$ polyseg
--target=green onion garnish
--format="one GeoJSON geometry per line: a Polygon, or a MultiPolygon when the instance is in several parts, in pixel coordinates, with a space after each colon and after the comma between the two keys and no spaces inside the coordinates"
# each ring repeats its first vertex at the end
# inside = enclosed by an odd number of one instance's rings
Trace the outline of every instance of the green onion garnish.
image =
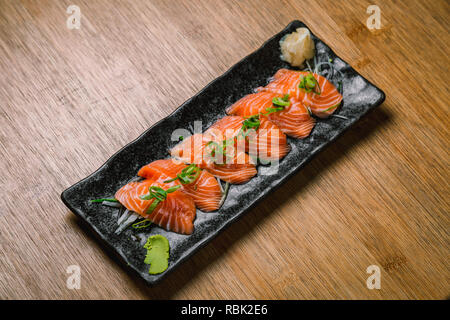
{"type": "Polygon", "coordinates": [[[89,201],[92,203],[110,202],[120,202],[116,199],[114,198],[99,198],[101,199],[96,199],[89,201]]]}
{"type": "Polygon", "coordinates": [[[244,120],[242,129],[244,130],[253,129],[257,130],[259,128],[260,124],[259,114],[257,115],[255,115],[251,116],[244,120]]]}
{"type": "Polygon", "coordinates": [[[286,94],[285,96],[281,98],[282,97],[275,97],[272,99],[272,103],[277,106],[282,107],[286,107],[290,105],[289,96],[289,94],[286,94]]]}
{"type": "Polygon", "coordinates": [[[150,220],[146,219],[145,219],[141,221],[133,224],[132,227],[135,229],[142,229],[150,226],[151,224],[152,226],[152,222],[150,220]]]}
{"type": "Polygon", "coordinates": [[[260,124],[260,114],[256,114],[245,119],[243,122],[242,128],[240,130],[237,136],[238,139],[242,139],[247,137],[252,131],[253,130],[255,131],[259,129],[260,124]]]}
{"type": "Polygon", "coordinates": [[[190,164],[190,165],[183,169],[179,175],[178,173],[175,178],[164,181],[164,183],[169,183],[178,180],[183,184],[189,184],[195,182],[199,176],[201,172],[201,169],[194,164],[190,164]]]}
{"type": "Polygon", "coordinates": [[[156,199],[155,199],[147,210],[146,213],[147,214],[149,214],[153,212],[161,201],[156,199]]]}
{"type": "Polygon", "coordinates": [[[177,185],[179,186],[175,186],[168,188],[170,189],[165,190],[157,186],[150,186],[149,189],[149,194],[138,197],[143,200],[149,200],[154,199],[150,206],[147,210],[146,214],[150,214],[157,206],[162,201],[166,200],[168,194],[173,192],[179,189],[181,186],[177,185]]]}
{"type": "Polygon", "coordinates": [[[275,108],[266,108],[266,112],[267,111],[264,115],[268,115],[272,113],[284,110],[284,107],[277,107],[275,108]]]}
{"type": "Polygon", "coordinates": [[[301,80],[298,86],[301,90],[302,89],[307,92],[312,92],[319,95],[321,94],[320,87],[316,79],[313,75],[313,74],[309,72],[306,76],[302,75],[300,75],[300,80],[301,80]]]}
{"type": "Polygon", "coordinates": [[[326,112],[337,108],[340,104],[340,103],[337,104],[332,106],[322,111],[322,112],[326,112]]]}
{"type": "Polygon", "coordinates": [[[166,190],[167,195],[169,193],[170,193],[174,192],[180,188],[180,186],[174,186],[166,190]]]}
{"type": "Polygon", "coordinates": [[[285,107],[290,105],[289,94],[287,94],[283,97],[276,97],[272,99],[273,104],[279,107],[270,107],[266,108],[266,113],[261,112],[255,115],[249,117],[244,120],[243,125],[240,131],[237,136],[239,138],[246,138],[252,131],[248,129],[251,129],[257,131],[261,124],[260,116],[267,116],[271,114],[280,111],[284,111],[285,107]]]}
{"type": "Polygon", "coordinates": [[[228,154],[227,150],[233,147],[235,142],[234,138],[232,139],[226,139],[224,140],[220,143],[214,141],[210,141],[206,144],[205,151],[207,147],[208,149],[209,147],[208,155],[209,157],[214,159],[214,163],[218,164],[218,165],[222,165],[224,163],[217,163],[217,160],[216,162],[218,156],[225,156],[227,159],[232,157],[228,154]]]}
{"type": "Polygon", "coordinates": [[[209,155],[213,157],[217,154],[223,154],[223,145],[221,148],[221,145],[217,142],[213,141],[209,141],[206,145],[205,149],[206,148],[209,148],[210,150],[209,155]]]}

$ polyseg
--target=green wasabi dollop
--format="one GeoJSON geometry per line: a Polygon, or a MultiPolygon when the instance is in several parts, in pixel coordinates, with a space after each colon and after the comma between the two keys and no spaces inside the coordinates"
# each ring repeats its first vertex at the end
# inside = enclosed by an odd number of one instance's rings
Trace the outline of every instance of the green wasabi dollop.
{"type": "Polygon", "coordinates": [[[144,263],[150,265],[149,274],[158,274],[164,272],[168,267],[169,250],[170,250],[169,242],[164,236],[160,235],[154,235],[149,237],[144,247],[148,250],[145,258],[144,263]]]}

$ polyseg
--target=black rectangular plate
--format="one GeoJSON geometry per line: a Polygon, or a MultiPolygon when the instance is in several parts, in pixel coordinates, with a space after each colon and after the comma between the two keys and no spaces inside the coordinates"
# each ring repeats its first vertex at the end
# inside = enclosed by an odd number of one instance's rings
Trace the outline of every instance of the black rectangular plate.
{"type": "Polygon", "coordinates": [[[138,233],[130,228],[119,235],[114,234],[118,220],[113,216],[116,209],[90,203],[90,199],[111,196],[122,186],[135,176],[140,167],[154,160],[168,158],[168,150],[177,143],[171,140],[170,133],[179,128],[187,128],[196,121],[202,121],[204,130],[218,119],[225,116],[225,108],[245,95],[253,92],[254,88],[265,85],[270,77],[280,68],[291,68],[280,57],[279,41],[285,35],[292,32],[297,28],[306,27],[301,21],[293,21],[282,31],[266,42],[262,47],[239,62],[164,119],[155,124],[134,141],[128,144],[114,155],[98,170],[86,178],[65,190],[61,197],[66,206],[89,225],[93,230],[122,261],[141,276],[149,284],[155,284],[183,261],[208,242],[227,226],[250,209],[258,202],[300,169],[316,154],[369,111],[382,103],[385,98],[385,94],[359,74],[338,56],[324,43],[313,35],[316,46],[316,55],[323,61],[329,58],[333,59],[334,67],[344,73],[343,88],[343,105],[337,113],[349,119],[332,118],[318,121],[310,136],[304,140],[296,139],[289,139],[292,150],[280,163],[278,173],[271,175],[260,174],[268,167],[258,166],[258,175],[245,185],[231,186],[227,200],[218,212],[210,213],[197,212],[194,233],[188,236],[166,231],[156,226],[151,227],[149,231],[138,233]],[[152,275],[148,273],[149,266],[143,263],[146,251],[143,247],[146,238],[153,234],[162,234],[170,241],[170,255],[168,271],[158,275],[152,275]],[[141,235],[141,241],[133,240],[131,235],[141,235]]]}

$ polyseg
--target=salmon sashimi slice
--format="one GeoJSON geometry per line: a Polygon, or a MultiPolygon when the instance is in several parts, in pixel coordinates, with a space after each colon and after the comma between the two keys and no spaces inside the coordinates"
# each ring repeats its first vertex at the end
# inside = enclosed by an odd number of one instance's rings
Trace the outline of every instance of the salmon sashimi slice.
{"type": "Polygon", "coordinates": [[[192,234],[194,227],[193,222],[196,216],[196,211],[194,202],[191,197],[179,190],[167,194],[166,200],[162,201],[150,212],[148,211],[155,199],[144,200],[139,197],[149,194],[149,187],[159,187],[167,191],[168,187],[163,184],[152,180],[147,179],[139,182],[130,182],[117,191],[115,195],[116,199],[129,210],[135,212],[154,223],[167,230],[183,234],[192,234]]]}
{"type": "Polygon", "coordinates": [[[260,158],[263,162],[279,160],[284,157],[290,150],[286,136],[275,124],[271,122],[264,116],[258,116],[249,118],[245,118],[241,116],[225,116],[213,124],[204,134],[210,133],[216,137],[222,137],[225,139],[236,138],[236,147],[245,150],[250,156],[260,158]]]}
{"type": "Polygon", "coordinates": [[[197,173],[193,182],[177,180],[177,176],[182,174],[183,170],[189,169],[187,165],[174,159],[165,159],[163,160],[157,160],[144,166],[139,170],[138,175],[144,178],[153,180],[162,183],[168,187],[171,187],[175,185],[180,185],[183,191],[193,199],[197,207],[201,210],[207,212],[218,210],[222,195],[221,187],[215,177],[210,173],[208,171],[197,168],[195,169],[197,173]]]}
{"type": "Polygon", "coordinates": [[[240,116],[225,116],[217,121],[210,127],[205,132],[206,135],[211,135],[214,140],[218,140],[236,137],[239,133],[242,128],[245,119],[240,116]]]}
{"type": "MultiPolygon", "coordinates": [[[[302,101],[304,105],[308,106],[313,114],[321,118],[325,118],[331,115],[338,109],[342,102],[343,98],[341,94],[335,86],[323,76],[316,74],[312,74],[317,81],[318,85],[320,89],[320,94],[313,93],[315,92],[306,93],[302,101]]],[[[308,73],[306,72],[301,72],[305,77],[308,73]]]]}
{"type": "Polygon", "coordinates": [[[199,133],[186,137],[169,151],[172,157],[184,163],[195,164],[203,169],[207,168],[207,161],[205,161],[203,153],[208,141],[202,133],[199,133]]]}
{"type": "MultiPolygon", "coordinates": [[[[139,170],[137,175],[144,178],[152,180],[157,181],[161,180],[162,182],[176,177],[177,174],[187,167],[186,165],[180,162],[174,161],[170,159],[164,160],[157,160],[150,163],[144,166],[139,170]]],[[[176,185],[180,185],[179,181],[168,182],[169,187],[176,185]]]]}
{"type": "Polygon", "coordinates": [[[272,92],[278,94],[288,94],[292,97],[294,97],[305,105],[310,108],[311,112],[318,117],[325,118],[332,114],[338,108],[341,103],[343,98],[342,96],[334,85],[324,77],[318,74],[302,71],[297,71],[285,69],[280,69],[275,74],[269,84],[264,87],[261,87],[256,90],[261,91],[272,92]],[[313,75],[317,82],[319,94],[312,92],[307,92],[299,86],[303,78],[311,74],[313,75]]]}
{"type": "Polygon", "coordinates": [[[242,184],[247,182],[257,174],[256,166],[254,162],[248,154],[242,151],[237,150],[235,157],[231,159],[233,163],[217,164],[213,163],[209,164],[207,169],[210,173],[224,181],[228,182],[232,184],[242,184]],[[242,163],[238,163],[239,159],[244,159],[242,163]]]}
{"type": "Polygon", "coordinates": [[[300,82],[300,72],[282,68],[277,71],[274,75],[271,80],[266,86],[255,89],[259,92],[263,91],[277,93],[275,94],[283,95],[288,94],[295,97],[302,102],[304,96],[302,91],[298,90],[300,82]]]}
{"type": "Polygon", "coordinates": [[[257,132],[257,143],[258,157],[265,160],[270,161],[282,159],[284,157],[288,154],[290,150],[290,146],[287,142],[287,138],[285,134],[274,122],[270,121],[264,116],[259,116],[260,125],[257,132]]]}
{"type": "MultiPolygon", "coordinates": [[[[294,97],[289,98],[290,105],[283,108],[283,110],[271,113],[267,117],[271,122],[278,126],[281,131],[290,136],[297,138],[304,138],[308,136],[315,125],[315,121],[311,116],[305,106],[294,97]]],[[[227,109],[227,113],[247,117],[261,113],[267,113],[269,109],[274,107],[272,100],[275,98],[283,98],[282,94],[266,91],[262,91],[257,93],[246,95],[227,109]]]]}
{"type": "Polygon", "coordinates": [[[206,134],[195,134],[186,138],[174,147],[170,151],[172,157],[185,163],[193,163],[203,169],[205,169],[213,175],[227,182],[234,184],[241,184],[248,181],[257,174],[255,162],[251,157],[242,150],[233,146],[227,146],[227,152],[222,156],[212,155],[212,151],[211,142],[218,146],[222,145],[224,141],[209,132],[206,134]]]}

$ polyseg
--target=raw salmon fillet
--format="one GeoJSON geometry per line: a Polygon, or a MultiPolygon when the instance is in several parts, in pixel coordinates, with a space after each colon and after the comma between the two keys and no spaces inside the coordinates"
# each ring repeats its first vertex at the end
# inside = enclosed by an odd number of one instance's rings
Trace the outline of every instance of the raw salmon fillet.
{"type": "Polygon", "coordinates": [[[213,175],[227,182],[234,184],[241,184],[248,181],[257,174],[255,163],[245,151],[238,149],[233,152],[230,157],[224,157],[219,160],[221,161],[214,161],[209,154],[208,143],[211,141],[221,143],[223,140],[213,140],[216,139],[213,135],[209,134],[195,134],[189,137],[187,137],[181,142],[171,149],[171,153],[172,157],[185,163],[194,163],[201,168],[205,169],[213,175]]]}
{"type": "MultiPolygon", "coordinates": [[[[267,118],[273,123],[280,128],[281,131],[290,136],[297,138],[304,138],[309,135],[315,124],[315,120],[310,115],[305,106],[295,98],[289,97],[290,105],[284,108],[284,110],[275,112],[268,115],[267,118]]],[[[266,113],[268,108],[273,108],[274,107],[272,100],[277,97],[282,98],[281,94],[268,91],[263,91],[257,93],[246,95],[227,109],[227,113],[240,116],[247,117],[260,113],[266,113]]]]}
{"type": "Polygon", "coordinates": [[[282,159],[290,150],[286,136],[278,127],[264,116],[259,116],[259,127],[255,130],[247,132],[247,136],[244,138],[243,132],[241,129],[246,118],[239,116],[225,116],[213,124],[205,133],[206,134],[210,133],[216,137],[222,136],[224,139],[236,138],[236,147],[241,148],[251,155],[259,158],[265,161],[272,161],[282,159]]]}
{"type": "Polygon", "coordinates": [[[169,180],[176,178],[187,165],[173,159],[166,159],[164,160],[157,160],[144,166],[139,170],[138,175],[144,178],[153,180],[162,183],[168,187],[178,185],[182,186],[182,190],[194,200],[196,206],[201,210],[206,212],[218,210],[222,194],[221,188],[216,178],[211,174],[205,170],[202,170],[196,180],[188,184],[184,184],[177,180],[166,183],[163,182],[169,180]]]}
{"type": "Polygon", "coordinates": [[[179,190],[169,193],[164,201],[160,202],[152,212],[148,214],[146,212],[155,199],[145,200],[139,198],[149,193],[149,186],[156,186],[166,190],[169,188],[165,185],[148,179],[140,182],[131,182],[125,185],[115,193],[115,198],[128,209],[135,212],[154,223],[167,230],[183,234],[192,234],[194,227],[193,222],[195,218],[196,214],[195,204],[191,197],[179,190]]]}
{"type": "Polygon", "coordinates": [[[342,96],[333,84],[324,77],[320,75],[313,73],[314,78],[317,80],[320,88],[320,95],[313,92],[307,92],[299,87],[300,81],[301,83],[300,75],[307,76],[309,72],[284,69],[279,69],[275,74],[272,81],[267,86],[256,89],[259,91],[271,92],[282,95],[287,94],[295,98],[309,108],[313,114],[321,118],[326,118],[335,111],[336,111],[342,101],[342,96]]]}
{"type": "MultiPolygon", "coordinates": [[[[313,114],[321,118],[325,118],[334,113],[339,107],[343,99],[342,95],[339,92],[335,86],[323,76],[317,74],[313,74],[317,81],[321,90],[320,95],[312,92],[310,93],[306,93],[302,101],[304,105],[308,106],[313,114]]],[[[304,75],[308,73],[303,72],[304,75]]]]}

